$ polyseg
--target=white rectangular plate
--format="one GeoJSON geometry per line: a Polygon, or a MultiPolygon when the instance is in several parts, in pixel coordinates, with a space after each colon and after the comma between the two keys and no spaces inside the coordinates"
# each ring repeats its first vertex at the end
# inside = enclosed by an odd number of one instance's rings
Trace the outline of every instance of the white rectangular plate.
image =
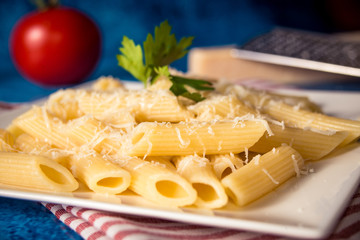
{"type": "MultiPolygon", "coordinates": [[[[243,230],[301,238],[324,238],[333,232],[335,226],[353,194],[357,188],[360,180],[360,143],[355,143],[335,153],[323,160],[310,163],[315,172],[300,178],[295,178],[282,185],[275,191],[246,207],[240,208],[230,203],[223,209],[211,211],[191,208],[173,209],[165,209],[129,193],[124,196],[112,196],[93,193],[83,186],[74,193],[46,193],[33,190],[26,190],[11,186],[0,185],[0,196],[29,200],[79,206],[89,208],[121,213],[133,214],[203,225],[243,230]]],[[[320,104],[326,113],[340,117],[356,119],[360,117],[360,92],[330,92],[287,90],[285,92],[298,95],[307,95],[312,100],[320,104]]],[[[17,116],[26,110],[30,106],[24,106],[13,111],[0,114],[0,128],[4,128],[17,116]]],[[[129,83],[129,88],[138,88],[139,84],[129,83]]]]}

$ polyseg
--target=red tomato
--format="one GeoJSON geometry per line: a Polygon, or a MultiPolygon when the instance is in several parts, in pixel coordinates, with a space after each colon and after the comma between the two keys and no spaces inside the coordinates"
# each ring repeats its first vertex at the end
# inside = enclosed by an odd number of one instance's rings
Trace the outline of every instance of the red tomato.
{"type": "Polygon", "coordinates": [[[12,31],[9,42],[11,55],[17,69],[23,76],[32,82],[47,86],[57,86],[77,83],[89,76],[96,66],[101,53],[101,38],[99,29],[91,19],[82,13],[74,9],[62,7],[57,7],[44,11],[40,11],[28,14],[21,18],[12,31]]]}

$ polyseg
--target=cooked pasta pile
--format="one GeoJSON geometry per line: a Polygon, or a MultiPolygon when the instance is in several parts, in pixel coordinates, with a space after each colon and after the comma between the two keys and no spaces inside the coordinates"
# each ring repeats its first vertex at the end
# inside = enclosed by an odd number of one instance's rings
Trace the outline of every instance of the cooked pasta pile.
{"type": "Polygon", "coordinates": [[[81,180],[92,192],[121,195],[126,189],[163,206],[175,207],[192,206],[211,209],[225,207],[229,200],[240,206],[246,205],[270,192],[289,179],[307,174],[306,161],[321,159],[335,149],[355,141],[360,137],[360,121],[342,119],[321,114],[320,108],[305,97],[288,96],[253,90],[239,85],[217,84],[214,91],[204,92],[205,100],[196,103],[184,98],[175,96],[169,89],[171,85],[166,78],[160,79],[148,89],[129,90],[118,80],[111,77],[103,77],[94,82],[91,89],[65,89],[52,94],[42,106],[35,106],[12,121],[9,127],[0,131],[0,183],[48,191],[72,192],[77,189],[81,180]]]}

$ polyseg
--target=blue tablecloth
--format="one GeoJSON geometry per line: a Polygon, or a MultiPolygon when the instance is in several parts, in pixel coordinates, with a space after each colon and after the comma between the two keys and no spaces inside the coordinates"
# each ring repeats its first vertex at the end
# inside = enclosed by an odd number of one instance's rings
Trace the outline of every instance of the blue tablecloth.
{"type": "Polygon", "coordinates": [[[4,240],[27,239],[35,239],[39,240],[43,239],[52,240],[78,240],[82,239],[79,235],[64,224],[58,219],[40,203],[36,202],[20,200],[8,198],[0,198],[0,239],[4,240]]]}

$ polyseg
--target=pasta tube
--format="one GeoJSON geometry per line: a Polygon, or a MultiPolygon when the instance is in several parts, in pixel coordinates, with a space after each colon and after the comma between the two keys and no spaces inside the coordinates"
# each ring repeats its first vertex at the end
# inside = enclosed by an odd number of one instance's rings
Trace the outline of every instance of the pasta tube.
{"type": "Polygon", "coordinates": [[[219,154],[215,155],[209,155],[208,157],[211,163],[213,169],[218,179],[221,179],[233,172],[237,169],[243,166],[243,162],[242,159],[237,156],[233,154],[219,154]]]}
{"type": "Polygon", "coordinates": [[[32,109],[15,119],[14,123],[25,132],[38,139],[44,139],[50,145],[62,149],[71,150],[80,148],[108,153],[119,150],[121,141],[121,133],[102,123],[90,116],[84,116],[67,122],[66,124],[59,119],[53,116],[43,108],[39,107],[33,107],[32,109]]]}
{"type": "Polygon", "coordinates": [[[208,159],[204,158],[195,155],[186,156],[176,157],[174,161],[176,165],[178,173],[189,181],[197,192],[198,197],[194,204],[198,207],[212,209],[216,208],[220,208],[226,205],[228,201],[228,198],[223,187],[213,171],[210,163],[208,159]]]}
{"type": "Polygon", "coordinates": [[[128,95],[124,92],[120,91],[112,92],[103,92],[91,91],[79,90],[77,95],[77,99],[79,104],[79,108],[86,114],[90,114],[96,117],[100,116],[106,112],[106,111],[110,112],[114,112],[122,108],[126,108],[126,99],[128,95]]]}
{"type": "Polygon", "coordinates": [[[10,132],[7,131],[3,129],[0,129],[0,151],[8,152],[10,151],[14,151],[13,147],[14,143],[14,140],[10,132]]]}
{"type": "Polygon", "coordinates": [[[172,170],[176,170],[176,168],[172,162],[171,161],[171,157],[161,156],[151,156],[144,159],[147,161],[153,163],[153,164],[162,166],[172,170]]]}
{"type": "Polygon", "coordinates": [[[35,138],[27,133],[23,133],[18,137],[16,138],[15,143],[14,145],[17,150],[23,153],[27,153],[47,157],[59,163],[64,166],[68,169],[70,169],[69,160],[69,153],[61,149],[55,148],[52,147],[52,146],[45,142],[35,138]]]}
{"type": "Polygon", "coordinates": [[[206,99],[196,104],[188,106],[188,109],[193,112],[196,116],[196,120],[206,121],[210,121],[216,119],[233,119],[236,117],[245,115],[249,113],[256,114],[256,111],[251,108],[247,106],[239,100],[237,99],[235,95],[216,95],[206,99]]]}
{"type": "Polygon", "coordinates": [[[85,116],[80,118],[75,119],[69,122],[64,127],[61,132],[58,132],[58,134],[63,136],[71,145],[82,148],[82,151],[87,150],[94,150],[100,153],[104,153],[108,154],[117,152],[121,147],[122,133],[120,130],[112,128],[95,119],[90,116],[85,116]]]}
{"type": "Polygon", "coordinates": [[[360,134],[360,121],[351,120],[334,117],[325,115],[320,113],[316,113],[305,110],[295,108],[283,103],[275,103],[270,105],[263,110],[268,114],[279,120],[283,120],[287,125],[299,128],[308,129],[306,128],[317,129],[323,131],[344,131],[348,132],[348,136],[344,140],[341,145],[342,146],[347,144],[359,138],[360,134]]]}
{"type": "Polygon", "coordinates": [[[50,95],[49,99],[48,100],[45,105],[46,108],[49,113],[65,122],[69,120],[77,118],[85,114],[79,109],[78,103],[76,98],[77,94],[77,91],[73,89],[67,89],[65,90],[60,90],[50,95]]]}
{"type": "Polygon", "coordinates": [[[46,191],[69,192],[76,190],[78,187],[78,183],[70,172],[64,167],[51,159],[45,157],[22,153],[0,152],[0,183],[46,191]]]}
{"type": "Polygon", "coordinates": [[[21,151],[47,157],[52,159],[71,170],[74,175],[88,186],[92,191],[102,193],[116,194],[120,193],[127,189],[130,184],[130,174],[117,165],[114,164],[104,159],[100,155],[91,152],[86,155],[80,152],[71,155],[64,152],[64,150],[53,148],[44,142],[39,141],[28,134],[21,134],[16,140],[16,145],[21,151]]]}
{"type": "Polygon", "coordinates": [[[307,96],[299,96],[289,95],[274,93],[269,91],[259,90],[249,88],[239,85],[231,85],[223,87],[221,91],[227,94],[234,94],[241,100],[252,106],[255,109],[262,110],[274,102],[282,102],[296,108],[307,110],[313,112],[322,112],[318,105],[309,100],[307,96]]]}
{"type": "Polygon", "coordinates": [[[257,143],[250,148],[250,151],[265,153],[269,151],[274,147],[278,147],[283,144],[287,144],[297,150],[305,160],[315,160],[319,159],[328,154],[344,141],[344,139],[348,136],[348,132],[332,132],[331,134],[327,134],[319,132],[315,132],[310,130],[305,130],[297,128],[287,127],[283,128],[280,126],[272,124],[271,129],[274,135],[269,136],[265,133],[260,139],[257,143]]]}
{"type": "Polygon", "coordinates": [[[73,155],[70,162],[72,173],[79,179],[87,185],[92,191],[100,193],[117,194],[121,193],[129,187],[131,178],[130,174],[126,170],[97,154],[90,154],[78,153],[80,154],[73,155]]]}
{"type": "Polygon", "coordinates": [[[149,200],[167,207],[177,207],[190,205],[194,203],[197,197],[196,191],[193,188],[187,181],[173,170],[161,165],[157,164],[134,157],[125,159],[120,157],[120,158],[113,160],[117,163],[131,174],[131,183],[129,189],[149,200]]]}
{"type": "Polygon", "coordinates": [[[127,109],[132,113],[134,113],[135,119],[139,122],[145,121],[174,122],[184,121],[191,118],[192,114],[183,106],[179,103],[176,97],[168,90],[163,90],[159,91],[140,91],[134,92],[128,91],[104,92],[100,92],[82,91],[78,96],[79,106],[82,111],[87,114],[90,114],[96,117],[100,117],[105,114],[107,115],[115,113],[121,109],[127,109]]]}
{"type": "Polygon", "coordinates": [[[93,90],[102,91],[108,91],[121,90],[125,90],[125,86],[123,84],[120,80],[111,76],[103,76],[99,78],[92,84],[92,88],[93,90]]]}
{"type": "Polygon", "coordinates": [[[15,139],[19,136],[25,132],[22,129],[12,122],[6,129],[6,131],[10,133],[13,137],[15,139]]]}
{"type": "Polygon", "coordinates": [[[139,124],[134,130],[131,136],[131,142],[128,143],[124,151],[131,156],[167,156],[176,155],[209,154],[238,153],[255,144],[265,131],[266,127],[262,121],[225,121],[223,122],[216,122],[212,123],[208,122],[199,122],[172,124],[161,124],[144,122],[139,124]]]}
{"type": "Polygon", "coordinates": [[[282,146],[261,156],[255,157],[249,163],[226,177],[221,181],[226,190],[227,193],[232,200],[239,206],[243,206],[257,199],[273,190],[290,178],[296,175],[300,175],[300,171],[303,166],[303,160],[300,154],[292,148],[288,146],[282,146]]]}
{"type": "Polygon", "coordinates": [[[176,96],[172,94],[169,90],[161,90],[157,91],[147,91],[138,96],[135,100],[138,104],[134,107],[135,117],[138,122],[150,121],[167,122],[177,122],[189,120],[193,117],[192,113],[185,108],[182,104],[180,104],[176,96]]]}
{"type": "Polygon", "coordinates": [[[36,138],[40,139],[44,139],[48,144],[64,149],[70,149],[76,146],[70,142],[61,134],[65,128],[63,122],[59,119],[48,113],[44,107],[33,106],[33,108],[13,120],[13,124],[24,132],[36,138]]]}

